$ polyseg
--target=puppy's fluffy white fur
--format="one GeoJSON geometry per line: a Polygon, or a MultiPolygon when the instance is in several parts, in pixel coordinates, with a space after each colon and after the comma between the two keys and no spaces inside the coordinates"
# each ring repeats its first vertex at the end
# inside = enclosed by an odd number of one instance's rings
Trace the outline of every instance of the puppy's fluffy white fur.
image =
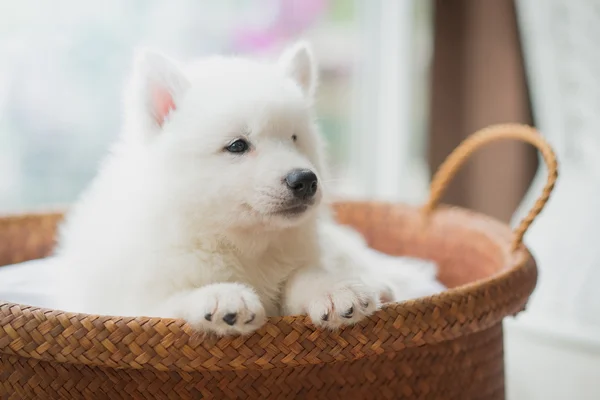
{"type": "MultiPolygon", "coordinates": [[[[146,49],[137,55],[132,79],[127,91],[124,131],[89,189],[69,213],[61,231],[57,255],[65,267],[64,307],[79,312],[134,316],[138,315],[183,318],[197,329],[222,335],[249,333],[264,324],[266,316],[307,313],[317,325],[333,328],[355,323],[378,308],[380,297],[392,296],[390,274],[374,274],[368,267],[367,246],[357,234],[333,222],[324,196],[327,191],[321,140],[313,120],[312,102],[317,80],[317,69],[309,45],[300,42],[286,50],[275,63],[232,57],[209,57],[183,66],[161,54],[146,49]],[[318,176],[318,190],[304,213],[285,213],[292,195],[284,177],[293,169],[311,170],[318,176]],[[241,138],[250,145],[245,153],[228,153],[227,146],[241,138]]],[[[413,276],[401,276],[400,281],[432,279],[431,271],[421,273],[417,267],[413,276]]]]}

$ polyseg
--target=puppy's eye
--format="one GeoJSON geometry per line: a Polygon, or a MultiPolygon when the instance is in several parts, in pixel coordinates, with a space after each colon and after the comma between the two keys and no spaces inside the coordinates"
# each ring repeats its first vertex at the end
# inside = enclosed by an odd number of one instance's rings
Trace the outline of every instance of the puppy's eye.
{"type": "Polygon", "coordinates": [[[297,135],[295,134],[293,136],[292,134],[292,139],[295,143],[297,140],[297,135]]]}
{"type": "Polygon", "coordinates": [[[248,151],[250,147],[247,141],[243,139],[237,139],[225,148],[225,150],[231,153],[244,153],[248,151]]]}

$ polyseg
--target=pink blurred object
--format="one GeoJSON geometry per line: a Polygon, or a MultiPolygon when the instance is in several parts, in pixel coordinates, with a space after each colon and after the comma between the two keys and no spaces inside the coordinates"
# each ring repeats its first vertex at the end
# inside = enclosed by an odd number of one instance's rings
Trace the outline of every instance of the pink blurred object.
{"type": "Polygon", "coordinates": [[[279,0],[274,3],[277,8],[276,17],[267,25],[262,28],[258,28],[240,27],[233,35],[233,45],[236,50],[252,52],[262,52],[271,48],[280,42],[297,36],[316,21],[325,12],[328,0],[279,0]]]}

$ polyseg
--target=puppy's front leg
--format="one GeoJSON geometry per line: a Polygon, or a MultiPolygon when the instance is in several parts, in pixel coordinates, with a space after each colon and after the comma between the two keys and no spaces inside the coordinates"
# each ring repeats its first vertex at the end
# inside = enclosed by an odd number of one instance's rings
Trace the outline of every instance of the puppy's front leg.
{"type": "Polygon", "coordinates": [[[333,329],[356,323],[374,312],[379,306],[379,297],[376,289],[368,286],[356,276],[342,276],[318,267],[304,268],[296,272],[287,282],[284,293],[284,310],[286,315],[308,314],[315,325],[333,329]]]}
{"type": "Polygon", "coordinates": [[[220,336],[246,334],[253,332],[264,324],[266,320],[266,314],[263,306],[258,296],[251,287],[238,283],[216,283],[172,295],[160,308],[159,315],[169,316],[186,320],[193,327],[201,331],[215,333],[220,336]]]}

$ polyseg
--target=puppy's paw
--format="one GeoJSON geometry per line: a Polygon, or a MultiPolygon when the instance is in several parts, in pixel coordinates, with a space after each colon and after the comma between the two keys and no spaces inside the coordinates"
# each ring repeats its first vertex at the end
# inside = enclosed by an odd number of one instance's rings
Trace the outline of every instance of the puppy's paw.
{"type": "Polygon", "coordinates": [[[220,283],[206,286],[197,290],[192,297],[193,303],[188,305],[190,310],[185,317],[189,324],[200,331],[211,332],[221,336],[228,335],[242,335],[250,333],[261,327],[266,322],[266,314],[263,306],[257,294],[248,286],[236,283],[220,283]]]}
{"type": "Polygon", "coordinates": [[[335,284],[330,289],[316,295],[312,301],[310,301],[306,308],[309,315],[315,325],[331,329],[336,329],[343,326],[355,324],[374,312],[380,306],[378,292],[360,281],[354,281],[335,284]]]}

